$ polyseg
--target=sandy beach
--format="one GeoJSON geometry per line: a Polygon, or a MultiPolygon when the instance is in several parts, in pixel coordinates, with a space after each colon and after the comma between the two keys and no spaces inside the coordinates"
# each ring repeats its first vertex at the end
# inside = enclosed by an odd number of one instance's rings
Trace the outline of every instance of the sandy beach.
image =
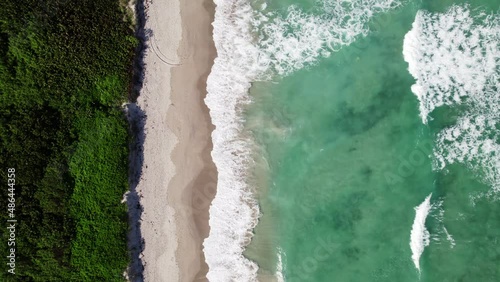
{"type": "Polygon", "coordinates": [[[203,240],[209,234],[208,217],[208,208],[216,190],[217,173],[210,156],[212,146],[210,135],[213,129],[207,108],[203,101],[206,94],[206,81],[215,57],[215,50],[212,39],[212,25],[214,7],[212,1],[166,0],[145,1],[145,32],[148,36],[144,60],[144,80],[140,95],[137,99],[137,105],[145,114],[142,171],[136,190],[142,209],[140,224],[140,232],[143,242],[140,258],[144,267],[143,272],[144,281],[206,281],[207,266],[203,256],[202,246],[203,240]]]}

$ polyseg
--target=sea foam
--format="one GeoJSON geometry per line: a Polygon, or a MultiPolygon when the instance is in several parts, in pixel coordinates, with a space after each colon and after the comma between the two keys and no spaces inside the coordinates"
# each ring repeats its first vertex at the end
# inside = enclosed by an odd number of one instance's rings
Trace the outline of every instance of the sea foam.
{"type": "Polygon", "coordinates": [[[403,56],[409,65],[409,71],[417,81],[412,87],[412,91],[417,97],[420,103],[420,113],[423,123],[427,123],[433,110],[441,106],[454,107],[461,104],[461,110],[454,125],[444,129],[437,135],[434,153],[436,169],[442,169],[447,165],[457,162],[464,164],[477,173],[484,182],[492,186],[494,192],[500,191],[500,151],[498,125],[500,118],[500,96],[498,92],[500,88],[500,19],[499,14],[476,13],[473,17],[468,6],[453,6],[445,13],[431,13],[424,11],[418,12],[411,31],[405,35],[403,56]]]}
{"type": "Polygon", "coordinates": [[[430,235],[428,231],[425,226],[425,222],[431,208],[430,200],[432,195],[431,193],[419,206],[415,207],[415,218],[412,227],[410,238],[410,245],[412,253],[412,259],[416,268],[420,273],[420,258],[426,246],[428,246],[430,242],[430,235]]]}
{"type": "Polygon", "coordinates": [[[246,182],[246,169],[251,162],[249,141],[241,136],[243,121],[241,113],[242,107],[249,102],[248,91],[252,82],[267,67],[259,62],[260,51],[252,44],[253,39],[250,30],[252,15],[252,8],[244,1],[236,1],[218,0],[215,17],[213,24],[214,29],[213,36],[218,55],[213,66],[207,82],[207,95],[205,102],[209,108],[212,122],[216,127],[212,134],[213,148],[212,157],[218,171],[218,179],[217,192],[210,208],[210,235],[203,243],[206,261],[209,267],[207,278],[211,281],[256,281],[257,265],[243,256],[243,252],[251,237],[251,233],[257,222],[259,211],[258,206],[252,196],[250,188],[246,182]]]}
{"type": "Polygon", "coordinates": [[[360,36],[366,36],[369,32],[367,24],[375,15],[395,8],[400,6],[400,2],[395,0],[351,0],[347,1],[329,0],[318,1],[317,9],[312,13],[307,13],[292,4],[285,13],[267,12],[263,11],[255,16],[254,23],[258,37],[257,44],[270,68],[272,74],[286,75],[317,62],[318,58],[325,57],[347,45],[351,44],[360,36]]]}
{"type": "Polygon", "coordinates": [[[248,93],[252,82],[266,80],[276,75],[280,76],[287,75],[306,66],[314,64],[320,58],[353,42],[357,37],[368,33],[367,22],[377,13],[396,7],[399,2],[392,0],[366,0],[338,1],[328,0],[320,1],[319,9],[324,9],[321,15],[306,13],[294,6],[290,7],[284,15],[266,11],[266,5],[261,5],[260,10],[253,9],[248,0],[215,0],[216,9],[213,34],[217,55],[207,82],[207,96],[205,101],[210,110],[210,114],[215,128],[212,134],[213,147],[212,156],[218,170],[218,182],[217,193],[210,207],[210,235],[204,242],[204,251],[209,270],[207,276],[210,281],[256,281],[258,266],[243,256],[243,251],[251,239],[253,228],[258,224],[259,208],[252,194],[252,188],[247,183],[247,170],[253,163],[250,150],[253,141],[243,133],[244,120],[242,114],[244,108],[251,100],[248,93]]]}
{"type": "Polygon", "coordinates": [[[456,243],[452,235],[448,231],[444,224],[445,216],[444,203],[444,199],[436,200],[432,205],[430,213],[431,213],[433,218],[436,220],[433,233],[431,237],[432,241],[436,242],[436,244],[442,244],[443,240],[441,239],[444,238],[450,244],[450,248],[453,248],[456,244],[456,243]]]}

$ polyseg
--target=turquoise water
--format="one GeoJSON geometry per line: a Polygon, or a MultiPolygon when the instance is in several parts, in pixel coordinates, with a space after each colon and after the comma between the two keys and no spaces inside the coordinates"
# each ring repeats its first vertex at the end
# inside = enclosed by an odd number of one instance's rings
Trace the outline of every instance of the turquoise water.
{"type": "MultiPolygon", "coordinates": [[[[442,169],[436,167],[434,151],[439,133],[456,123],[464,105],[437,107],[430,115],[432,119],[425,125],[420,117],[419,101],[410,87],[416,83],[403,56],[403,42],[406,33],[411,30],[418,10],[425,9],[434,13],[445,13],[451,5],[465,3],[457,1],[406,1],[398,8],[375,15],[367,24],[370,30],[366,37],[358,36],[354,42],[327,57],[322,57],[313,64],[299,68],[288,75],[274,75],[271,80],[255,82],[250,91],[253,102],[246,109],[245,131],[250,133],[257,146],[254,152],[256,162],[251,179],[260,186],[256,196],[259,202],[261,216],[245,255],[257,263],[261,281],[273,280],[279,267],[285,281],[500,281],[500,205],[490,183],[482,179],[481,167],[473,170],[467,161],[451,163],[442,169]],[[410,236],[417,206],[432,192],[431,209],[424,224],[431,237],[420,258],[420,271],[415,267],[410,246],[410,236]]],[[[325,13],[318,1],[274,0],[269,2],[266,9],[284,15],[291,3],[306,12],[318,14],[325,13]]],[[[473,13],[499,11],[498,1],[473,1],[470,8],[473,13]]]]}

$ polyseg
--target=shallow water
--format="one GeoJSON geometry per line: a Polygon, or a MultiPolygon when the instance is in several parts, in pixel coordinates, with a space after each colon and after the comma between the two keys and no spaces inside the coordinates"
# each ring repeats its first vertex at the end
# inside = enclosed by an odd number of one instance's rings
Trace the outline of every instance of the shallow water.
{"type": "Polygon", "coordinates": [[[491,0],[474,1],[468,6],[466,1],[318,0],[260,0],[251,2],[239,1],[215,17],[228,20],[214,28],[220,58],[209,80],[209,106],[217,128],[214,141],[215,161],[219,169],[218,195],[211,209],[211,234],[205,244],[211,279],[217,281],[292,281],[500,281],[500,206],[498,200],[500,162],[498,94],[500,47],[499,2],[491,0]],[[238,246],[244,246],[250,238],[248,232],[254,235],[241,258],[238,246]],[[231,274],[232,268],[238,269],[238,276],[231,274]],[[256,199],[256,203],[248,200],[249,194],[256,199]],[[258,218],[250,210],[260,212],[258,218]],[[463,25],[469,19],[472,25],[463,25]]]}

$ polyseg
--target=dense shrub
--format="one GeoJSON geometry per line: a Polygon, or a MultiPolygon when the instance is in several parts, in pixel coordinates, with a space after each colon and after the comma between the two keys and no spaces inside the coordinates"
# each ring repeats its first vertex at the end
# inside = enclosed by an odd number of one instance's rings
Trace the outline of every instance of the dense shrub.
{"type": "MultiPolygon", "coordinates": [[[[4,262],[0,275],[0,281],[120,281],[128,262],[126,243],[127,222],[126,217],[126,206],[120,203],[123,194],[127,189],[127,125],[120,106],[126,99],[131,82],[131,67],[136,41],[123,4],[116,0],[1,0],[0,6],[0,179],[2,186],[0,221],[5,225],[6,219],[7,167],[16,168],[17,263],[15,277],[7,273],[7,267],[4,262]]],[[[5,228],[2,227],[1,255],[4,259],[8,250],[5,228]]]]}

